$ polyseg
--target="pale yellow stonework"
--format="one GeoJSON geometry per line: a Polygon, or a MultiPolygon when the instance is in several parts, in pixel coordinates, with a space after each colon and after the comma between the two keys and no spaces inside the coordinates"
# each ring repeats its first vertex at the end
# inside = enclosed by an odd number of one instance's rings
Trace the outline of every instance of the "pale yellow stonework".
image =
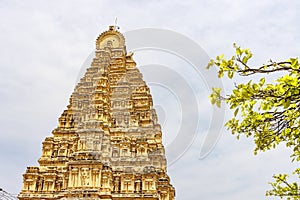
{"type": "Polygon", "coordinates": [[[132,53],[127,55],[124,36],[112,26],[107,31],[101,34],[96,41],[96,47],[95,56],[90,66],[86,71],[85,75],[80,80],[70,98],[69,104],[60,117],[58,127],[52,131],[53,137],[47,137],[43,143],[42,152],[38,167],[28,167],[23,177],[23,187],[21,192],[18,196],[19,200],[32,199],[95,199],[118,200],[173,200],[175,195],[175,189],[170,183],[170,179],[166,173],[166,161],[162,138],[161,128],[157,120],[157,116],[153,106],[151,94],[138,69],[132,57],[132,53]]]}

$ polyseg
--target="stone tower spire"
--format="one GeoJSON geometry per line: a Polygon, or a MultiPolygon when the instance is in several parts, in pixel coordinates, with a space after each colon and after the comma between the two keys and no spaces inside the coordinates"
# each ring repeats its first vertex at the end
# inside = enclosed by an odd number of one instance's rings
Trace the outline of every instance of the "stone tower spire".
{"type": "Polygon", "coordinates": [[[18,196],[19,200],[36,199],[95,199],[118,200],[132,199],[141,200],[173,200],[175,195],[174,187],[170,183],[170,179],[166,173],[166,161],[164,148],[162,142],[162,134],[153,105],[150,91],[143,79],[132,57],[132,53],[127,55],[124,36],[111,25],[108,31],[104,32],[97,38],[95,56],[90,66],[75,88],[70,98],[69,105],[59,118],[58,127],[52,131],[53,137],[47,137],[43,143],[42,155],[38,161],[40,166],[34,167],[28,167],[23,177],[23,187],[21,192],[18,196]]]}

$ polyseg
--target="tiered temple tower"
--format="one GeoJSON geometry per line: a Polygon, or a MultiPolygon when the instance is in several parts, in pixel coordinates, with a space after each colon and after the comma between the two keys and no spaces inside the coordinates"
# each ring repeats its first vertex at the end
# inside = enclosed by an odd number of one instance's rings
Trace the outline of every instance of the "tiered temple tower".
{"type": "Polygon", "coordinates": [[[96,47],[95,56],[91,64],[71,95],[69,104],[60,117],[58,127],[52,131],[53,136],[45,139],[42,149],[42,155],[38,161],[40,166],[34,167],[28,167],[23,177],[23,187],[21,192],[18,196],[19,200],[38,199],[95,199],[118,200],[173,200],[175,195],[175,189],[170,183],[170,179],[166,173],[166,163],[165,152],[162,142],[162,134],[160,125],[158,124],[156,112],[153,108],[152,98],[149,89],[143,79],[132,57],[132,53],[127,55],[124,36],[116,30],[114,26],[110,26],[108,31],[101,34],[96,41],[96,47]]]}

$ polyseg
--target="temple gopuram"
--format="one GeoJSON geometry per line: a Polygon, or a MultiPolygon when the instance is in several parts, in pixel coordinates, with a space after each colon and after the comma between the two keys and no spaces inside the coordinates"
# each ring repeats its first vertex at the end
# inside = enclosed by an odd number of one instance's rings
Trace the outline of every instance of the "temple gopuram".
{"type": "Polygon", "coordinates": [[[108,30],[104,32],[97,38],[95,54],[92,63],[78,83],[70,97],[68,105],[59,118],[57,127],[52,132],[51,137],[46,137],[42,145],[42,154],[38,161],[39,166],[28,166],[23,177],[23,187],[17,199],[24,200],[34,199],[39,200],[46,200],[63,199],[67,200],[86,199],[125,200],[175,200],[175,189],[170,183],[170,179],[167,173],[167,165],[164,147],[162,143],[162,134],[156,112],[153,107],[152,97],[150,91],[134,61],[131,53],[127,53],[124,36],[117,30],[116,26],[110,26],[108,30]]]}

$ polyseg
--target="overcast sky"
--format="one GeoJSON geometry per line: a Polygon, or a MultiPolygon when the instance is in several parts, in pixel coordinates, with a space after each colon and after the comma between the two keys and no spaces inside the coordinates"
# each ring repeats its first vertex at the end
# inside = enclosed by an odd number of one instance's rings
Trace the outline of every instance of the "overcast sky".
{"type": "MultiPolygon", "coordinates": [[[[144,28],[166,29],[186,36],[203,48],[209,56],[213,57],[221,53],[229,55],[232,51],[232,43],[236,42],[243,47],[250,47],[254,55],[254,64],[261,64],[269,59],[280,60],[298,56],[300,52],[300,28],[299,1],[260,0],[246,1],[214,0],[210,1],[198,0],[185,1],[173,0],[166,1],[142,0],[123,1],[75,0],[29,1],[0,0],[0,103],[1,108],[0,123],[0,187],[11,193],[19,193],[22,185],[22,175],[28,166],[35,166],[40,155],[42,142],[57,125],[57,119],[68,104],[69,97],[74,88],[83,64],[95,47],[95,41],[99,34],[107,29],[108,25],[112,25],[117,17],[121,33],[144,28]]],[[[193,143],[184,155],[169,167],[168,172],[176,189],[176,199],[204,200],[266,199],[264,195],[273,174],[281,172],[290,173],[294,167],[290,164],[289,153],[284,147],[254,156],[253,151],[254,146],[251,140],[243,138],[239,141],[226,130],[222,130],[220,138],[212,152],[203,159],[199,159],[201,148],[212,112],[207,97],[209,91],[201,83],[193,86],[196,92],[196,98],[203,96],[199,102],[200,127],[193,143]]],[[[172,140],[172,126],[174,129],[177,118],[168,113],[168,109],[175,109],[179,107],[164,107],[163,100],[157,107],[160,119],[164,124],[164,142],[167,149],[172,140]],[[168,121],[172,116],[174,121],[168,121]]],[[[143,62],[143,56],[151,60],[151,52],[142,52],[135,55],[135,60],[143,62]]],[[[160,93],[153,84],[154,102],[160,102],[160,93]]],[[[226,110],[226,116],[231,116],[230,111],[226,110]]],[[[231,83],[224,82],[225,87],[231,83]]]]}

